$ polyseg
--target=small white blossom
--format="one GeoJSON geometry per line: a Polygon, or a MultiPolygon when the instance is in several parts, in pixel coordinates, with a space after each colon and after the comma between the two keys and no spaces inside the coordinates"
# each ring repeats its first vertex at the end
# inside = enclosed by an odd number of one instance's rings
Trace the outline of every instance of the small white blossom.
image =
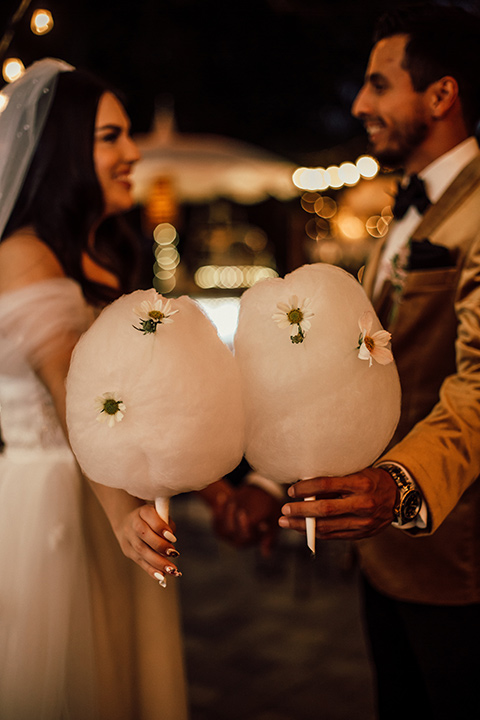
{"type": "Polygon", "coordinates": [[[289,298],[288,303],[278,302],[277,307],[278,311],[272,315],[272,319],[277,323],[280,328],[287,328],[293,325],[297,325],[298,333],[291,337],[292,343],[301,343],[305,338],[305,334],[311,327],[311,319],[314,315],[310,308],[311,306],[311,300],[306,298],[299,303],[298,298],[295,294],[289,298]]]}
{"type": "Polygon", "coordinates": [[[381,365],[387,365],[393,361],[393,357],[392,353],[387,347],[392,335],[388,331],[380,330],[371,335],[371,330],[373,322],[373,315],[371,311],[367,311],[362,314],[359,320],[360,335],[358,349],[358,359],[369,360],[369,366],[372,366],[373,359],[381,365]]]}
{"type": "Polygon", "coordinates": [[[126,407],[122,400],[119,398],[118,393],[112,392],[107,392],[95,399],[95,404],[98,412],[97,421],[107,423],[109,427],[113,427],[124,418],[126,407]]]}
{"type": "Polygon", "coordinates": [[[170,318],[179,311],[177,310],[172,310],[172,304],[170,299],[165,299],[155,293],[157,299],[151,300],[144,300],[138,306],[133,309],[134,314],[139,318],[141,324],[141,328],[134,328],[146,334],[155,332],[159,324],[169,324],[175,322],[170,318]]]}

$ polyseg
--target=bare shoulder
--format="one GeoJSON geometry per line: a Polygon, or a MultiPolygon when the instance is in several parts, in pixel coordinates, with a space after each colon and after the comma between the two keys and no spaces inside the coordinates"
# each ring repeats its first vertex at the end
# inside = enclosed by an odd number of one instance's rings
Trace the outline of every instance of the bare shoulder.
{"type": "Polygon", "coordinates": [[[64,276],[64,272],[57,258],[51,249],[30,230],[26,229],[18,231],[0,243],[0,293],[14,290],[44,280],[64,276]]]}

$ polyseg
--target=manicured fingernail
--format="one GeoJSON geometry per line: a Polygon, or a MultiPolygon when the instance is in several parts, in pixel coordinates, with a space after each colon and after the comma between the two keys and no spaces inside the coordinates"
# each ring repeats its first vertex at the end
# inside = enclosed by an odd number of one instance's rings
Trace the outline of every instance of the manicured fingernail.
{"type": "Polygon", "coordinates": [[[280,517],[278,520],[278,523],[280,527],[287,528],[289,527],[289,523],[288,519],[284,517],[280,517]]]}
{"type": "Polygon", "coordinates": [[[181,577],[182,575],[182,573],[172,566],[168,566],[164,568],[167,573],[176,577],[181,577]]]}
{"type": "Polygon", "coordinates": [[[295,490],[293,486],[290,486],[287,491],[288,495],[291,497],[295,497],[295,490]]]}
{"type": "Polygon", "coordinates": [[[159,582],[159,583],[162,587],[166,587],[167,584],[164,575],[159,572],[155,572],[154,575],[154,576],[159,582]]]}
{"type": "Polygon", "coordinates": [[[168,548],[165,553],[167,556],[172,557],[178,557],[180,554],[176,549],[172,548],[168,548]]]}
{"type": "Polygon", "coordinates": [[[164,538],[168,541],[173,543],[177,541],[177,538],[170,531],[166,530],[163,533],[164,538]]]}
{"type": "Polygon", "coordinates": [[[285,515],[290,515],[291,513],[291,509],[289,505],[284,505],[281,510],[282,514],[285,515]]]}

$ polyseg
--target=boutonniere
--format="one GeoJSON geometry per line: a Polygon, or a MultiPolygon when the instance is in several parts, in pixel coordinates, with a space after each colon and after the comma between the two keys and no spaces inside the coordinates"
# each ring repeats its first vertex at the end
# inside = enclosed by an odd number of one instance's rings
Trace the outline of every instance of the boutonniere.
{"type": "Polygon", "coordinates": [[[390,323],[395,318],[398,311],[398,306],[401,303],[407,276],[407,272],[409,264],[411,249],[411,240],[409,239],[392,258],[390,262],[390,280],[393,290],[393,305],[390,317],[390,323]]]}

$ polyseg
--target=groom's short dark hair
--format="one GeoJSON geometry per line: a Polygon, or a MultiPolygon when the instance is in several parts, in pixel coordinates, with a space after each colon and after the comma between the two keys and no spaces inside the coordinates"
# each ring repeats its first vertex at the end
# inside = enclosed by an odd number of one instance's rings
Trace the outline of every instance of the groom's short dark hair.
{"type": "Polygon", "coordinates": [[[470,131],[473,131],[480,117],[480,17],[457,7],[448,7],[427,4],[393,10],[386,13],[378,20],[374,34],[374,42],[395,35],[404,34],[409,36],[405,51],[404,67],[410,74],[414,89],[418,92],[422,92],[432,83],[447,75],[454,77],[459,84],[459,95],[465,121],[470,131]]]}

